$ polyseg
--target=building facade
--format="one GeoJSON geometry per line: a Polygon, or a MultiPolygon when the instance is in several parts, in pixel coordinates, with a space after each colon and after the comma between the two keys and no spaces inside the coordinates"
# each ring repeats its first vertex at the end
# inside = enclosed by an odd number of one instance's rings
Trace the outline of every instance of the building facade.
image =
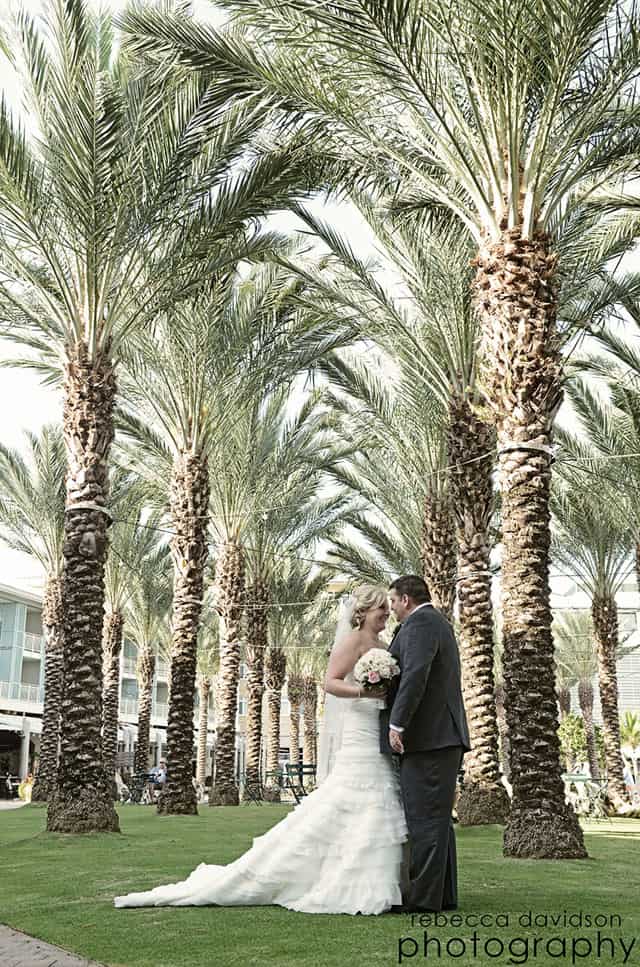
{"type": "MultiPolygon", "coordinates": [[[[620,640],[624,647],[625,654],[618,660],[617,667],[619,712],[621,716],[627,711],[640,713],[640,597],[634,576],[630,575],[617,594],[616,601],[618,607],[619,633],[620,640]]],[[[572,578],[562,575],[551,576],[552,593],[551,602],[554,611],[583,611],[590,612],[590,599],[578,586],[572,578]]],[[[597,675],[593,680],[594,698],[594,721],[601,726],[602,718],[597,675]]],[[[572,712],[579,712],[577,693],[577,686],[572,691],[572,712]]]]}
{"type": "MultiPolygon", "coordinates": [[[[41,614],[42,598],[36,594],[0,584],[0,777],[8,775],[22,779],[36,769],[40,745],[44,695],[44,640],[41,614]]],[[[136,674],[137,650],[134,643],[125,638],[120,660],[120,686],[118,748],[118,766],[125,771],[132,767],[137,742],[138,700],[138,687],[136,674]]],[[[168,663],[159,658],[155,664],[152,699],[149,759],[151,765],[157,764],[162,757],[166,757],[166,740],[168,705],[168,663]]],[[[239,783],[244,773],[247,696],[246,681],[247,667],[241,662],[236,721],[236,778],[239,783]]],[[[211,776],[215,741],[215,711],[213,690],[209,698],[209,720],[207,742],[207,775],[211,776]]],[[[285,759],[288,753],[290,708],[285,692],[281,705],[281,758],[285,759]]],[[[195,742],[197,738],[199,696],[196,691],[194,703],[195,742]]],[[[266,696],[262,722],[266,733],[267,713],[266,696]]]]}

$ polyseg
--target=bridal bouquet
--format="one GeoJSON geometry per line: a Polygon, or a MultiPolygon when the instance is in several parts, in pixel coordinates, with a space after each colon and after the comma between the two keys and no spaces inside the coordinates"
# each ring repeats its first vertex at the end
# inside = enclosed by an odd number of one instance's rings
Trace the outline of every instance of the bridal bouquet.
{"type": "Polygon", "coordinates": [[[363,689],[370,689],[375,686],[386,683],[396,676],[400,674],[400,668],[395,658],[384,648],[370,648],[355,664],[353,673],[356,681],[363,689]]]}

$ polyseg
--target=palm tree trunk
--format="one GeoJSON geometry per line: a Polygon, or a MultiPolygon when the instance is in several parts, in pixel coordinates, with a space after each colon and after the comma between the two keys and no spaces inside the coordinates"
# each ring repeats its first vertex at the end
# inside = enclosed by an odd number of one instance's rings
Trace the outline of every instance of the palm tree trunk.
{"type": "Polygon", "coordinates": [[[118,611],[109,613],[105,616],[103,634],[103,668],[102,753],[104,768],[112,789],[112,795],[117,798],[115,786],[115,774],[117,747],[120,673],[120,656],[122,647],[124,624],[124,616],[118,611]]]}
{"type": "Polygon", "coordinates": [[[523,239],[519,229],[504,230],[501,239],[488,241],[479,251],[475,284],[478,310],[483,330],[483,388],[497,431],[502,509],[503,556],[501,585],[506,712],[511,744],[513,799],[504,838],[504,854],[517,857],[550,858],[586,858],[583,834],[574,811],[566,804],[561,770],[549,582],[551,448],[553,420],[561,399],[561,358],[556,336],[557,291],[553,279],[556,260],[545,237],[523,239]]]}
{"type": "MultiPolygon", "coordinates": [[[[286,677],[286,655],[280,648],[272,646],[267,652],[266,659],[265,679],[267,691],[268,711],[268,723],[266,768],[268,773],[276,773],[279,767],[280,731],[281,704],[282,690],[286,677]]],[[[280,789],[272,774],[264,789],[265,798],[271,801],[280,801],[280,789]]]]}
{"type": "Polygon", "coordinates": [[[428,493],[425,499],[422,538],[422,557],[423,575],[429,589],[434,606],[439,610],[452,622],[456,593],[456,546],[454,525],[450,495],[446,492],[440,494],[428,493]]]}
{"type": "Polygon", "coordinates": [[[153,683],[155,671],[156,659],[154,652],[148,644],[144,644],[141,648],[138,656],[137,667],[138,695],[138,732],[134,763],[134,769],[136,773],[148,772],[149,764],[150,729],[153,699],[153,683]]]}
{"type": "Polygon", "coordinates": [[[38,772],[32,789],[32,802],[46,802],[55,789],[59,743],[59,727],[63,685],[63,648],[62,633],[63,623],[61,582],[58,578],[49,576],[46,582],[43,599],[42,616],[45,641],[45,662],[44,703],[38,772]]]}
{"type": "Polygon", "coordinates": [[[102,763],[102,635],[104,600],[104,571],[107,548],[107,528],[110,518],[106,508],[108,492],[108,457],[114,433],[113,416],[115,379],[108,349],[94,360],[83,343],[68,347],[68,362],[65,368],[63,425],[69,463],[63,552],[64,688],[60,726],[60,755],[56,789],[48,804],[47,831],[67,833],[119,831],[119,823],[102,763]]]}
{"type": "Polygon", "coordinates": [[[510,806],[508,794],[501,781],[498,748],[498,725],[495,698],[493,616],[491,589],[489,527],[493,505],[492,472],[496,432],[474,415],[467,400],[452,401],[450,406],[449,439],[450,485],[458,551],[458,600],[464,700],[469,724],[471,750],[464,758],[464,782],[457,804],[457,815],[462,826],[506,822],[510,806]]]}
{"type": "Polygon", "coordinates": [[[219,702],[216,718],[215,774],[209,801],[209,805],[237,805],[239,800],[235,776],[236,721],[241,641],[241,625],[244,591],[244,556],[242,548],[231,540],[223,546],[216,567],[216,581],[218,589],[218,604],[224,624],[224,636],[220,646],[219,683],[219,702]]]}
{"type": "Polygon", "coordinates": [[[301,675],[295,674],[290,674],[288,680],[287,689],[290,706],[290,741],[289,760],[291,765],[296,765],[300,764],[300,713],[304,692],[303,680],[301,675]]]}
{"type": "Polygon", "coordinates": [[[200,678],[199,685],[199,714],[198,733],[197,756],[196,779],[199,784],[204,787],[206,776],[209,699],[211,688],[211,679],[205,676],[200,678]]]}
{"type": "Polygon", "coordinates": [[[584,722],[587,746],[588,759],[592,779],[596,780],[600,780],[600,773],[597,750],[597,746],[593,716],[593,707],[594,699],[593,686],[590,680],[581,680],[578,684],[578,696],[579,704],[584,722]]]}
{"type": "Polygon", "coordinates": [[[260,792],[260,772],[262,737],[262,712],[264,689],[264,659],[267,643],[267,629],[269,596],[268,587],[258,578],[247,590],[248,620],[246,658],[248,667],[247,684],[248,694],[246,738],[245,793],[252,791],[254,795],[260,792]]]}
{"type": "Polygon", "coordinates": [[[158,813],[163,814],[197,815],[197,795],[193,784],[194,710],[194,696],[196,684],[197,648],[204,593],[204,573],[208,555],[207,537],[210,484],[207,458],[201,453],[183,452],[175,462],[170,491],[170,507],[174,534],[171,545],[174,568],[172,619],[171,682],[167,734],[167,782],[158,802],[158,813]]]}
{"type": "Polygon", "coordinates": [[[317,703],[318,692],[316,678],[312,675],[306,675],[303,679],[303,697],[304,705],[303,722],[304,726],[303,745],[303,763],[310,765],[316,764],[317,755],[316,748],[317,730],[316,725],[317,703]]]}
{"type": "Polygon", "coordinates": [[[624,779],[624,767],[621,749],[618,701],[617,664],[617,652],[619,644],[617,606],[613,595],[594,596],[592,603],[592,612],[598,657],[600,699],[603,728],[608,794],[616,809],[628,803],[628,799],[624,779]]]}
{"type": "Polygon", "coordinates": [[[504,686],[503,682],[497,682],[495,689],[495,699],[499,738],[499,745],[501,760],[502,771],[505,778],[509,781],[511,776],[510,743],[504,701],[504,686]]]}
{"type": "Polygon", "coordinates": [[[560,721],[562,721],[567,715],[571,713],[571,693],[569,688],[565,687],[559,687],[557,690],[557,697],[560,721]]]}

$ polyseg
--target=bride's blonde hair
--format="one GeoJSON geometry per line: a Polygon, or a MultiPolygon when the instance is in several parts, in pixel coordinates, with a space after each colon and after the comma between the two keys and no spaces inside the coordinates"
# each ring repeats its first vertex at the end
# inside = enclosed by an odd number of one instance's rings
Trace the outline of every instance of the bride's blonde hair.
{"type": "Polygon", "coordinates": [[[379,586],[365,584],[356,588],[352,594],[352,600],[350,620],[352,628],[361,628],[363,623],[366,612],[373,608],[379,607],[386,603],[387,597],[387,593],[386,589],[379,586]]]}

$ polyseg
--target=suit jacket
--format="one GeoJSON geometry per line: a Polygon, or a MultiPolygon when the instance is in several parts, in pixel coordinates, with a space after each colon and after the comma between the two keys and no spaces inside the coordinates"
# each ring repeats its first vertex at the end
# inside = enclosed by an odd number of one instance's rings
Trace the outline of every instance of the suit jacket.
{"type": "Polygon", "coordinates": [[[404,622],[388,649],[400,664],[401,674],[392,680],[387,695],[387,707],[380,712],[380,752],[392,753],[388,738],[389,722],[404,729],[402,737],[405,752],[426,751],[451,746],[460,746],[467,752],[471,748],[462,694],[459,652],[452,626],[442,614],[430,605],[415,610],[404,622]]]}

